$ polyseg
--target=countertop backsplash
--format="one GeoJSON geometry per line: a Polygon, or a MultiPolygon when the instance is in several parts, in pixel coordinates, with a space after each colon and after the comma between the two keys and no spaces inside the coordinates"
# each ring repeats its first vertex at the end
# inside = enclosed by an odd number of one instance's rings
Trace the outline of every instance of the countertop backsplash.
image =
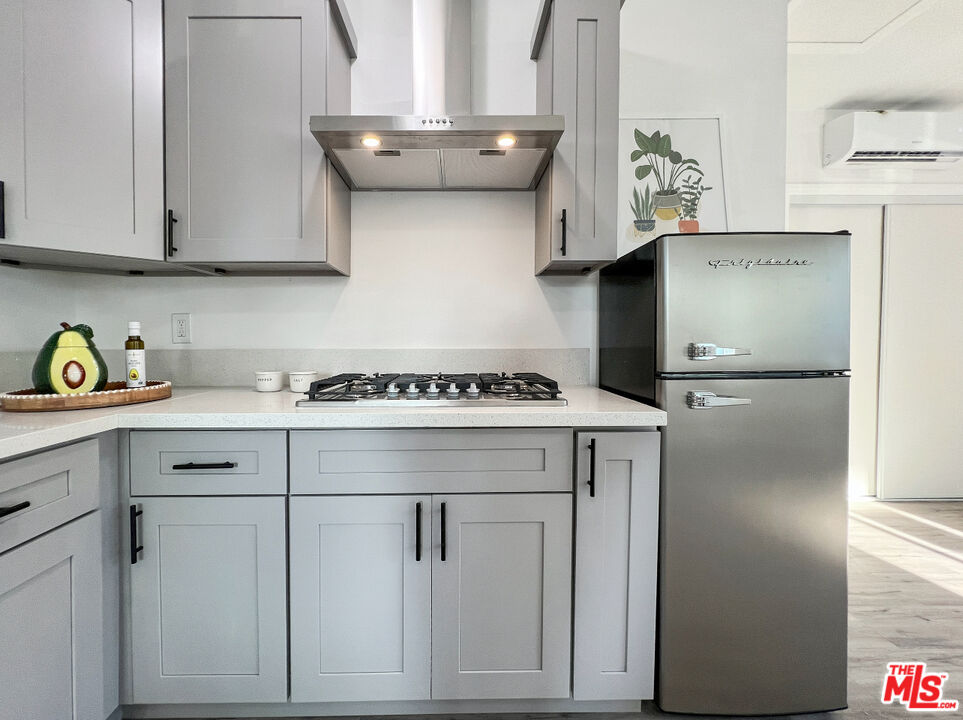
{"type": "MultiPolygon", "coordinates": [[[[538,372],[556,380],[561,386],[589,384],[590,378],[590,350],[586,348],[538,349],[194,349],[149,349],[147,353],[147,373],[150,380],[171,380],[175,387],[253,386],[254,371],[276,370],[281,371],[317,370],[322,376],[346,372],[512,372],[527,371],[538,372]]],[[[0,392],[31,387],[30,375],[36,353],[30,351],[0,351],[0,392]]],[[[123,378],[124,359],[122,350],[101,348],[111,380],[123,378]]]]}

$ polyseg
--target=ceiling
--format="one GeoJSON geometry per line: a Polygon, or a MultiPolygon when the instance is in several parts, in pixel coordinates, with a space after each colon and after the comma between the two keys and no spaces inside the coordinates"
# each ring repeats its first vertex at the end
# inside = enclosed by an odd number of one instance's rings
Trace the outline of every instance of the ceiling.
{"type": "Polygon", "coordinates": [[[888,109],[908,109],[951,108],[963,106],[963,0],[789,0],[788,12],[789,88],[788,102],[791,109],[839,108],[888,109]]]}

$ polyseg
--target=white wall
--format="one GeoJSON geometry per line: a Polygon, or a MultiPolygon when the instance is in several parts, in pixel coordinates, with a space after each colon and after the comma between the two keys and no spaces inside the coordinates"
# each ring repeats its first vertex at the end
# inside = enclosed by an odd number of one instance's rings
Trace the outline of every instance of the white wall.
{"type": "Polygon", "coordinates": [[[775,0],[627,0],[621,12],[621,59],[620,114],[622,118],[644,118],[720,116],[722,120],[725,189],[730,209],[729,229],[733,231],[782,231],[785,222],[786,90],[786,3],[775,0]]]}
{"type": "MultiPolygon", "coordinates": [[[[170,312],[193,313],[194,348],[590,348],[593,361],[596,353],[596,278],[533,278],[533,193],[356,193],[353,198],[352,278],[134,278],[0,269],[0,351],[37,349],[61,320],[92,324],[102,347],[118,346],[126,335],[126,320],[141,319],[150,346],[170,347],[170,312]]],[[[732,230],[782,229],[784,213],[785,4],[768,0],[681,0],[671,4],[653,0],[627,0],[622,12],[622,115],[642,117],[721,113],[725,122],[725,157],[732,230]]],[[[476,0],[473,17],[476,34],[499,39],[498,48],[475,48],[476,73],[488,82],[472,91],[477,113],[533,112],[534,106],[534,66],[527,54],[537,0],[476,0]]],[[[350,0],[362,58],[354,65],[354,112],[405,112],[404,71],[391,76],[390,65],[404,65],[409,54],[385,10],[398,4],[395,0],[350,0]],[[393,84],[382,109],[377,109],[379,93],[393,84]],[[396,38],[384,46],[376,32],[396,38]]]]}

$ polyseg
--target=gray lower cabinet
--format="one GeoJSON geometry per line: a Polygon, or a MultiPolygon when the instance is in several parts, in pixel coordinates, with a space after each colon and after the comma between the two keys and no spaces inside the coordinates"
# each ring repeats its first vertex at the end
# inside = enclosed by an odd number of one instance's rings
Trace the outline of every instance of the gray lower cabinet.
{"type": "Polygon", "coordinates": [[[0,9],[0,180],[3,184],[4,232],[0,231],[0,259],[22,263],[119,270],[165,270],[163,250],[163,159],[162,24],[160,4],[151,0],[1,0],[0,9]]]}
{"type": "Polygon", "coordinates": [[[571,604],[571,495],[561,493],[296,497],[290,500],[291,644],[291,700],[297,702],[457,699],[558,698],[569,697],[571,604]]]}
{"type": "Polygon", "coordinates": [[[0,719],[5,720],[47,720],[65,718],[76,720],[104,720],[101,524],[99,514],[95,511],[0,556],[0,719]]]}
{"type": "Polygon", "coordinates": [[[334,17],[330,0],[167,0],[164,4],[165,28],[166,164],[169,223],[168,257],[178,262],[213,266],[231,271],[263,270],[349,273],[350,191],[328,162],[308,128],[309,115],[350,114],[350,50],[334,17]]]}
{"type": "Polygon", "coordinates": [[[578,432],[577,439],[576,523],[573,692],[575,700],[632,700],[653,698],[659,505],[660,432],[578,432]]]}
{"type": "Polygon", "coordinates": [[[290,500],[291,698],[293,702],[409,700],[424,700],[430,697],[431,548],[430,543],[431,496],[295,497],[290,500]]]}
{"type": "Polygon", "coordinates": [[[617,247],[616,209],[617,199],[619,34],[620,0],[542,0],[538,19],[540,32],[536,32],[531,57],[537,60],[536,111],[541,114],[564,115],[565,130],[554,153],[552,161],[536,190],[536,229],[535,274],[579,274],[596,269],[616,259],[617,247]]]}
{"type": "Polygon", "coordinates": [[[284,497],[152,497],[131,499],[135,511],[143,514],[131,517],[140,551],[132,554],[130,572],[132,682],[134,703],[282,702],[287,700],[286,526],[284,497]]]}
{"type": "Polygon", "coordinates": [[[520,494],[435,495],[432,510],[432,699],[567,698],[570,694],[572,496],[568,494],[520,494]]]}

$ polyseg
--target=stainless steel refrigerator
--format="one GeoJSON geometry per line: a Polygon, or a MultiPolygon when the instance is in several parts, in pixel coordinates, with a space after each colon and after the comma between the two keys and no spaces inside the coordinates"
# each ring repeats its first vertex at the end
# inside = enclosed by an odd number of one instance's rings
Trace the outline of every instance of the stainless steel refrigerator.
{"type": "Polygon", "coordinates": [[[657,702],[663,710],[687,713],[754,715],[821,711],[846,707],[847,631],[847,475],[849,352],[849,234],[726,233],[663,236],[627,255],[600,273],[600,384],[604,389],[659,405],[669,416],[662,437],[659,580],[657,702]]]}

